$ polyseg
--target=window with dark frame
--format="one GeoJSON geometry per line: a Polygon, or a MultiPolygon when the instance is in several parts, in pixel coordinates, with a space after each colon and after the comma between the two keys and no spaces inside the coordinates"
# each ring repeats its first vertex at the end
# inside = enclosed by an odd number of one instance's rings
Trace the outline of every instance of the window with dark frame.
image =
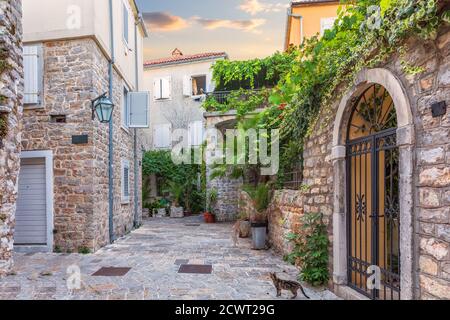
{"type": "Polygon", "coordinates": [[[192,95],[195,96],[201,95],[206,93],[207,90],[206,85],[206,75],[202,75],[198,76],[193,76],[192,79],[192,95]]]}

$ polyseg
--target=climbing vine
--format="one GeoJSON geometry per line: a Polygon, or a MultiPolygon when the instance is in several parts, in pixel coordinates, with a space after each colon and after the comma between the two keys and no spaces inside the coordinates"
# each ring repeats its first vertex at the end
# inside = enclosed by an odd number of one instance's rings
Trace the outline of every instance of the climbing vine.
{"type": "Polygon", "coordinates": [[[393,54],[397,54],[404,72],[410,75],[417,75],[424,71],[423,67],[410,64],[405,57],[408,50],[406,40],[412,35],[431,40],[436,38],[438,26],[450,20],[448,4],[441,0],[363,0],[357,1],[343,0],[338,13],[338,17],[332,29],[326,31],[322,37],[317,36],[306,40],[297,48],[292,47],[285,53],[278,53],[265,59],[244,61],[221,61],[214,66],[213,73],[219,90],[235,90],[225,102],[220,103],[212,98],[207,99],[204,106],[210,111],[226,111],[236,109],[241,117],[262,106],[265,110],[254,115],[256,128],[271,129],[278,128],[281,132],[281,155],[279,181],[283,179],[283,172],[290,171],[292,166],[301,167],[301,158],[299,154],[303,149],[303,144],[314,128],[321,129],[328,124],[333,115],[333,105],[350,87],[357,74],[364,68],[374,67],[384,62],[393,54]],[[265,89],[252,94],[249,90],[259,86],[265,89]],[[271,90],[268,82],[277,83],[271,90]]]}
{"type": "Polygon", "coordinates": [[[329,280],[328,263],[328,250],[329,242],[327,232],[327,228],[323,221],[323,215],[319,213],[306,213],[301,220],[301,227],[299,233],[289,233],[286,239],[294,244],[293,252],[285,256],[285,261],[298,265],[301,269],[300,280],[306,281],[314,285],[323,285],[329,280]]]}

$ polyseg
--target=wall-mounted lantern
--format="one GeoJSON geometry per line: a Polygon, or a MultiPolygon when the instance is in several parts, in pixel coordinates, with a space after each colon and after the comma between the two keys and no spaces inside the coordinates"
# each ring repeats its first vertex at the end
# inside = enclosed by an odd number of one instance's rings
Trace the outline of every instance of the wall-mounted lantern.
{"type": "Polygon", "coordinates": [[[100,96],[92,101],[92,118],[94,121],[96,113],[97,117],[101,123],[109,123],[111,120],[114,107],[114,105],[110,99],[106,96],[106,93],[100,96]]]}

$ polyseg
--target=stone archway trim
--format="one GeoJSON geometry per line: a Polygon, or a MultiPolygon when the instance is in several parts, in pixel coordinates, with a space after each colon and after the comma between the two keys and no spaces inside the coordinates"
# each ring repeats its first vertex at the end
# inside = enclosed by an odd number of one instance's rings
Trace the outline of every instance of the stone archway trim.
{"type": "Polygon", "coordinates": [[[352,97],[361,94],[365,88],[364,84],[376,83],[384,86],[389,93],[390,93],[396,108],[398,128],[409,127],[413,124],[413,117],[409,101],[405,91],[399,79],[389,70],[380,68],[374,69],[363,69],[358,75],[354,83],[356,90],[348,92],[342,99],[337,112],[334,125],[333,138],[333,147],[343,145],[343,140],[341,134],[342,125],[345,111],[348,109],[348,105],[352,97]]]}
{"type": "Polygon", "coordinates": [[[333,142],[331,158],[333,162],[334,180],[333,247],[333,281],[338,291],[348,293],[347,280],[347,252],[346,197],[345,172],[346,168],[345,164],[346,152],[345,142],[346,138],[346,117],[352,105],[353,98],[359,96],[369,85],[374,83],[379,84],[386,88],[393,100],[396,108],[398,126],[397,133],[397,142],[399,149],[401,165],[400,170],[400,236],[402,240],[401,245],[401,299],[409,300],[414,298],[414,273],[413,212],[413,155],[415,138],[412,110],[407,94],[400,80],[389,70],[379,68],[374,69],[364,69],[358,75],[351,90],[343,97],[337,111],[333,132],[333,142]]]}

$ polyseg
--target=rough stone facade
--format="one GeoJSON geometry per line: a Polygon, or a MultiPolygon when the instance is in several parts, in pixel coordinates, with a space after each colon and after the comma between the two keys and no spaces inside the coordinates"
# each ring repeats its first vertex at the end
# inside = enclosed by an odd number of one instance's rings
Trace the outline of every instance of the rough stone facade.
{"type": "MultiPolygon", "coordinates": [[[[450,136],[450,111],[439,117],[432,117],[431,104],[444,100],[449,107],[450,103],[450,29],[445,27],[440,30],[438,38],[434,41],[425,41],[413,38],[408,43],[406,55],[402,58],[395,54],[386,64],[377,67],[389,70],[400,80],[412,110],[415,140],[413,141],[412,156],[413,160],[412,167],[413,212],[402,212],[399,214],[412,214],[413,228],[412,240],[414,244],[412,257],[413,263],[412,274],[412,297],[420,299],[450,299],[450,136]],[[425,72],[415,75],[410,75],[405,73],[400,62],[403,58],[411,65],[423,67],[425,72]]],[[[327,123],[318,125],[306,143],[304,154],[304,184],[309,187],[309,191],[280,191],[276,194],[271,215],[270,240],[275,248],[284,253],[289,252],[291,248],[284,238],[287,232],[294,230],[303,212],[323,212],[328,227],[331,243],[333,243],[333,203],[335,195],[334,186],[339,185],[334,179],[334,171],[332,159],[332,145],[334,118],[332,117],[327,123]]],[[[333,251],[330,246],[330,274],[333,274],[333,251]]],[[[337,101],[334,107],[336,112],[340,101],[337,101]]],[[[333,287],[332,280],[329,287],[333,287]]]]}
{"type": "MultiPolygon", "coordinates": [[[[41,106],[27,106],[24,111],[24,130],[22,146],[24,151],[41,150],[53,150],[54,186],[54,247],[64,251],[78,251],[81,247],[95,251],[109,242],[108,204],[108,146],[109,132],[108,125],[99,123],[98,119],[92,120],[91,101],[101,94],[108,91],[108,61],[94,40],[89,38],[84,39],[43,42],[44,79],[43,94],[44,100],[41,106]],[[88,135],[88,144],[72,144],[72,135],[88,135]],[[52,122],[52,116],[65,115],[66,123],[52,122]]],[[[114,167],[114,236],[119,237],[133,229],[134,215],[134,174],[133,143],[134,133],[121,128],[121,111],[124,80],[114,71],[114,167]],[[130,202],[122,204],[121,193],[121,159],[127,159],[130,164],[130,202]]],[[[139,158],[142,153],[138,151],[139,158]]]]}
{"type": "MultiPolygon", "coordinates": [[[[243,183],[242,179],[232,179],[225,177],[218,178],[211,180],[210,177],[212,170],[210,166],[207,167],[207,189],[215,188],[218,194],[218,198],[216,206],[216,220],[220,222],[236,220],[238,213],[238,201],[240,194],[240,188],[242,187],[243,183]]],[[[212,113],[205,113],[206,123],[206,130],[222,130],[225,128],[233,128],[229,125],[236,121],[236,117],[233,112],[227,113],[214,112],[212,113]]],[[[217,154],[212,155],[208,151],[206,155],[207,159],[217,157],[219,156],[217,154]]],[[[211,139],[212,135],[208,133],[207,139],[211,139]]]]}
{"type": "Polygon", "coordinates": [[[1,0],[0,5],[0,278],[8,273],[12,267],[13,239],[17,193],[18,174],[19,170],[20,142],[21,138],[20,131],[20,122],[22,115],[22,98],[23,74],[21,8],[21,0],[1,0]]]}

